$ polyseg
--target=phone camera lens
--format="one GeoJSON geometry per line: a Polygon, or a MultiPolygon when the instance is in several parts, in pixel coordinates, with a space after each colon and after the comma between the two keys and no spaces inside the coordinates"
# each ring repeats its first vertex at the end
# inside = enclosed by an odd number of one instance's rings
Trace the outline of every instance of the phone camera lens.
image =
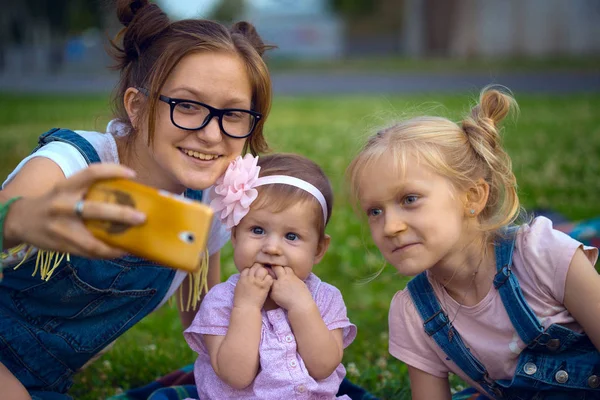
{"type": "Polygon", "coordinates": [[[181,232],[179,236],[181,240],[185,242],[186,243],[190,244],[194,243],[195,239],[195,235],[193,233],[189,232],[181,232]]]}

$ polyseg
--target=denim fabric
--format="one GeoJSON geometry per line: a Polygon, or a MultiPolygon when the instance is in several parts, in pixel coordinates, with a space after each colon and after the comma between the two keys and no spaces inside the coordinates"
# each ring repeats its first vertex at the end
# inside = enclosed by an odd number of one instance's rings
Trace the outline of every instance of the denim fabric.
{"type": "MultiPolygon", "coordinates": [[[[48,281],[43,281],[38,274],[32,275],[36,267],[36,256],[27,261],[16,270],[9,268],[5,269],[4,279],[0,284],[0,360],[22,383],[31,393],[34,399],[69,399],[64,394],[72,384],[71,376],[93,356],[157,307],[166,294],[175,275],[175,270],[129,255],[115,260],[94,260],[72,256],[68,262],[65,256],[48,281]]],[[[70,143],[80,150],[89,163],[100,162],[95,149],[78,134],[67,130],[53,129],[40,137],[40,147],[49,141],[58,140],[70,143]]],[[[187,191],[186,195],[195,199],[201,198],[201,191],[187,191]]]]}
{"type": "Polygon", "coordinates": [[[77,149],[85,159],[88,165],[94,163],[99,163],[101,161],[94,147],[86,140],[75,132],[66,129],[54,128],[41,135],[38,139],[38,146],[31,152],[34,153],[46,144],[55,141],[65,142],[71,145],[77,149]]]}
{"type": "Polygon", "coordinates": [[[508,228],[495,244],[497,273],[494,279],[494,286],[499,292],[505,308],[518,335],[528,346],[520,355],[515,374],[511,380],[492,381],[485,368],[466,347],[459,334],[449,322],[448,318],[439,303],[425,273],[419,275],[409,282],[408,287],[412,299],[424,322],[425,331],[460,369],[474,381],[480,384],[491,398],[515,400],[543,399],[548,400],[568,399],[572,400],[587,399],[600,399],[600,387],[593,387],[594,377],[600,378],[600,354],[586,335],[577,333],[557,324],[551,325],[545,330],[525,300],[515,275],[511,273],[512,257],[516,232],[516,227],[508,228]]]}
{"type": "Polygon", "coordinates": [[[29,393],[32,399],[33,400],[72,400],[74,399],[70,396],[66,394],[56,392],[40,391],[30,391],[29,393]]]}
{"type": "Polygon", "coordinates": [[[95,354],[152,311],[164,297],[175,274],[174,270],[164,268],[133,256],[127,256],[118,260],[91,260],[72,256],[70,262],[63,261],[47,282],[41,280],[39,274],[31,276],[35,268],[35,256],[16,270],[7,269],[4,280],[0,286],[0,361],[29,389],[64,392],[70,387],[72,374],[95,354]]]}

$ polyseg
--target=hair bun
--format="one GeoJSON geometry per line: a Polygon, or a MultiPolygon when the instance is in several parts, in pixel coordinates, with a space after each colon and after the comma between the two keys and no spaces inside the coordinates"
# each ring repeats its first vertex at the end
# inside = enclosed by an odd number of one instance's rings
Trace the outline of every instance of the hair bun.
{"type": "Polygon", "coordinates": [[[128,27],[140,10],[149,5],[149,0],[117,0],[117,16],[122,25],[128,27]]]}
{"type": "Polygon", "coordinates": [[[480,154],[484,151],[484,148],[495,149],[500,145],[500,138],[498,124],[514,109],[518,110],[517,103],[510,93],[507,88],[488,86],[481,91],[478,104],[472,109],[470,114],[462,121],[461,126],[473,148],[480,154]]]}
{"type": "Polygon", "coordinates": [[[495,86],[497,87],[487,87],[483,89],[480,95],[479,103],[472,111],[472,116],[475,121],[487,120],[496,126],[501,122],[516,105],[516,103],[511,93],[506,88],[495,86]]]}
{"type": "Polygon", "coordinates": [[[140,54],[148,48],[158,35],[170,26],[170,21],[168,17],[157,5],[146,0],[117,0],[116,4],[117,8],[117,15],[119,20],[124,26],[111,43],[112,47],[110,53],[117,63],[113,68],[121,70],[139,58],[140,54]]]}
{"type": "Polygon", "coordinates": [[[277,46],[269,45],[265,44],[255,28],[253,24],[245,21],[241,21],[236,23],[232,26],[230,30],[231,34],[239,34],[245,37],[255,50],[262,56],[265,51],[275,48],[277,46]]]}

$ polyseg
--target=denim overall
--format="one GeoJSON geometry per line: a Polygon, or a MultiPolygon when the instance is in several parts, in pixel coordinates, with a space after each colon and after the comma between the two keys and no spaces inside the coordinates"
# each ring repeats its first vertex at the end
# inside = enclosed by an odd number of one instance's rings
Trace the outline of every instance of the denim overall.
{"type": "MultiPolygon", "coordinates": [[[[32,257],[17,269],[6,268],[4,278],[0,285],[0,362],[5,365],[30,392],[34,399],[71,399],[65,394],[72,384],[72,375],[94,355],[155,309],[165,296],[175,275],[174,270],[131,255],[119,259],[107,260],[96,260],[72,256],[68,262],[66,256],[47,282],[38,275],[32,277],[37,257],[32,257]]],[[[52,141],[61,141],[71,144],[79,150],[89,164],[101,161],[92,145],[79,135],[69,130],[54,129],[40,136],[38,147],[33,151],[52,141]]],[[[185,196],[200,201],[203,192],[187,190],[185,196]]]]}
{"type": "Polygon", "coordinates": [[[422,273],[409,282],[408,289],[416,308],[424,322],[424,328],[426,332],[455,364],[468,376],[485,390],[487,395],[495,399],[571,399],[600,399],[600,354],[585,334],[578,333],[556,324],[551,325],[545,330],[525,300],[516,277],[511,271],[513,251],[517,227],[510,227],[495,244],[495,250],[497,274],[494,279],[494,286],[498,291],[512,323],[522,341],[528,345],[520,355],[514,377],[510,380],[492,380],[484,367],[470,352],[442,309],[428,280],[426,274],[422,273]]]}

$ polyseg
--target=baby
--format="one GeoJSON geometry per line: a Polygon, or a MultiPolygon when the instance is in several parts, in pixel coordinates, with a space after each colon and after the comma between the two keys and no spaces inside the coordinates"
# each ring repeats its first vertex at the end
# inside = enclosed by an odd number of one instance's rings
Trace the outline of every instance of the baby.
{"type": "Polygon", "coordinates": [[[319,279],[311,270],[322,260],[331,238],[324,233],[331,214],[333,198],[331,185],[319,166],[299,155],[276,154],[259,158],[248,155],[233,162],[215,187],[215,198],[211,205],[230,229],[235,263],[239,273],[211,289],[206,296],[194,321],[184,334],[189,346],[199,354],[194,369],[200,399],[288,399],[293,398],[334,399],[345,374],[342,362],[343,351],[356,337],[356,328],[348,319],[344,302],[339,290],[319,279]]]}

